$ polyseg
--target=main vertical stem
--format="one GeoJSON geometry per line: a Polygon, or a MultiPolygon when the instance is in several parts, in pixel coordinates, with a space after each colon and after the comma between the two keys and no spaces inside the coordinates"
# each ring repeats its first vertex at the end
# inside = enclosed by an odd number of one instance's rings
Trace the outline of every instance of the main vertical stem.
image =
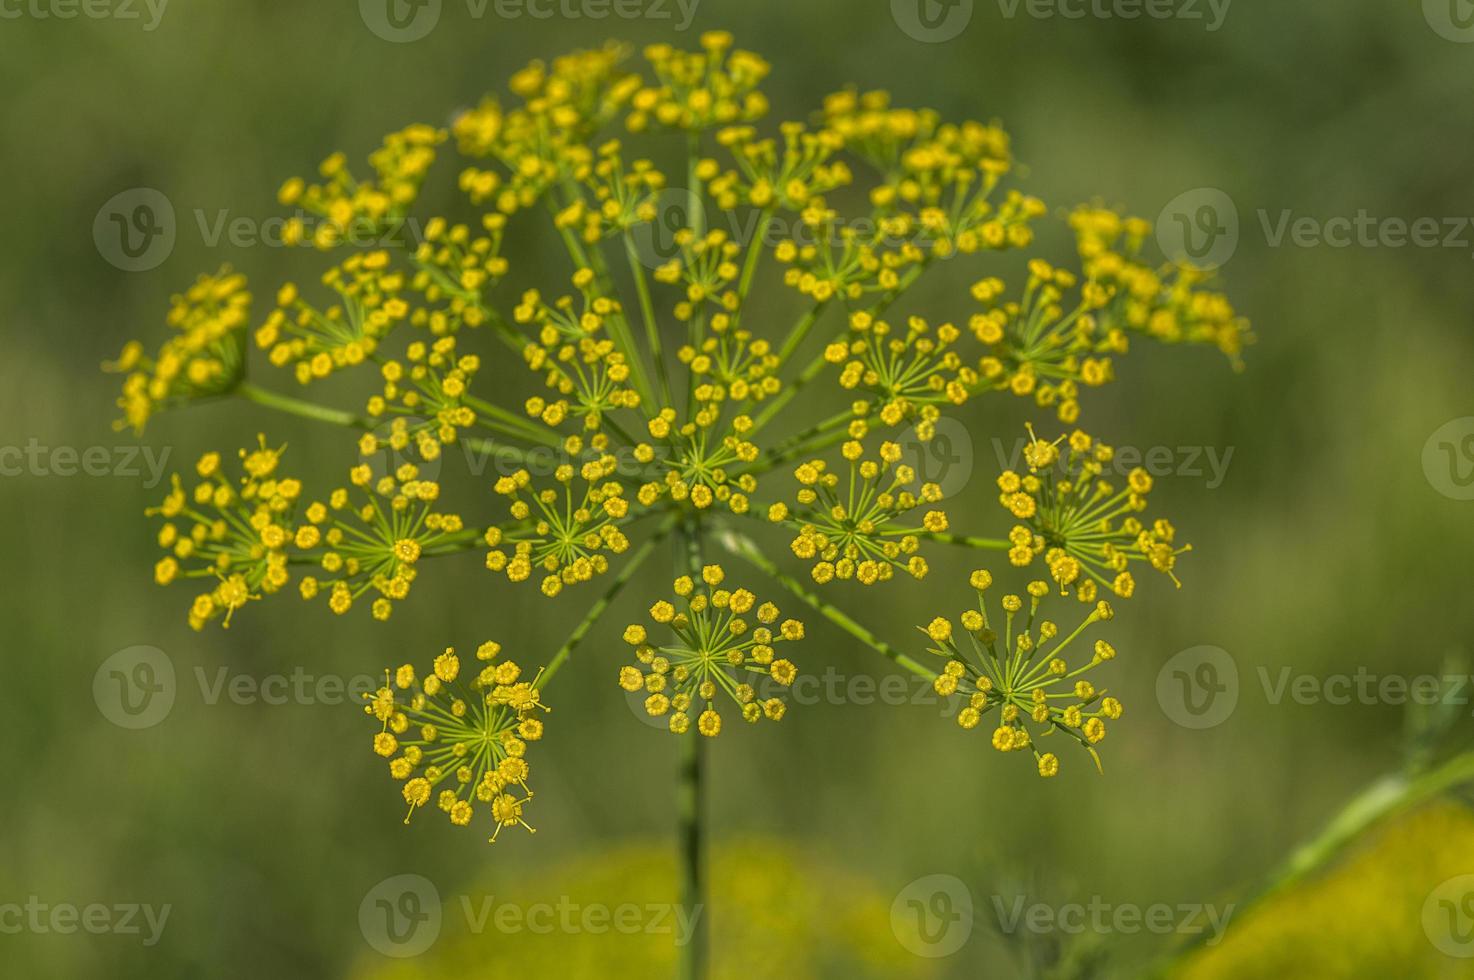
{"type": "MultiPolygon", "coordinates": [[[[704,825],[704,754],[703,737],[694,726],[678,737],[681,745],[677,788],[678,822],[678,865],[680,869],[681,899],[687,921],[691,924],[687,942],[679,948],[679,980],[704,980],[707,973],[708,943],[704,825]]],[[[699,583],[703,563],[702,530],[699,523],[693,520],[684,525],[682,536],[688,573],[699,583]]]]}
{"type": "Polygon", "coordinates": [[[679,865],[681,870],[681,899],[688,922],[692,923],[687,943],[680,948],[679,980],[704,980],[707,970],[707,929],[705,899],[704,832],[703,737],[693,728],[680,737],[681,749],[678,780],[679,829],[678,834],[679,865]]]}

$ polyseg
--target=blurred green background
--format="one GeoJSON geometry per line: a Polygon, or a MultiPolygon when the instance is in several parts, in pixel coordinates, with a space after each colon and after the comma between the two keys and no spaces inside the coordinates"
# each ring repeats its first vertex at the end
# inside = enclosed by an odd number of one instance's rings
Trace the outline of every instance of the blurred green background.
{"type": "MultiPolygon", "coordinates": [[[[339,148],[359,162],[385,133],[413,121],[443,123],[527,61],[613,38],[694,46],[697,31],[724,27],[775,65],[766,87],[776,118],[805,115],[823,94],[852,82],[958,118],[1002,119],[1026,168],[1025,188],[1058,208],[1096,199],[1150,218],[1185,191],[1217,187],[1236,204],[1242,227],[1226,287],[1260,338],[1238,376],[1214,352],[1137,346],[1113,386],[1089,393],[1084,422],[1116,445],[1233,449],[1221,486],[1193,474],[1160,479],[1154,498],[1195,547],[1179,566],[1185,589],[1151,580],[1109,628],[1121,652],[1110,683],[1129,711],[1104,745],[1104,778],[1073,754],[1053,782],[963,734],[933,706],[814,703],[764,731],[735,731],[712,746],[711,831],[749,844],[716,861],[717,910],[778,909],[772,928],[717,931],[715,957],[793,947],[792,975],[1045,976],[1029,957],[1054,957],[997,936],[998,902],[1232,903],[1378,775],[1401,764],[1406,711],[1399,704],[1272,704],[1258,673],[1426,675],[1469,644],[1474,617],[1467,574],[1474,504],[1442,494],[1423,470],[1424,445],[1444,423],[1474,414],[1473,232],[1454,247],[1301,247],[1269,240],[1281,214],[1445,219],[1473,215],[1468,80],[1474,52],[1432,5],[1353,0],[1328,6],[1237,0],[1216,32],[1200,20],[1004,16],[1007,5],[979,0],[958,36],[928,44],[900,29],[907,10],[879,0],[763,4],[702,0],[686,33],[669,20],[473,16],[456,0],[423,40],[392,44],[369,30],[354,3],[173,2],[158,20],[37,17],[35,6],[8,6],[0,28],[0,164],[10,228],[0,265],[0,446],[136,446],[110,429],[117,383],[97,370],[130,337],[158,343],[170,293],[228,260],[261,291],[324,268],[322,255],[210,242],[196,215],[271,218],[277,186],[339,148]],[[897,958],[890,902],[915,880],[939,873],[967,882],[978,925],[952,956],[897,958]],[[136,186],[162,191],[177,212],[177,243],[157,269],[122,272],[94,246],[93,221],[106,200],[136,186]],[[1240,678],[1237,710],[1208,730],[1178,726],[1157,699],[1158,672],[1175,653],[1205,644],[1228,650],[1240,678]],[[737,895],[738,868],[769,883],[737,895]],[[790,903],[784,874],[815,885],[790,903]]],[[[4,976],[138,977],[337,977],[394,967],[367,946],[358,921],[364,894],[389,875],[423,874],[444,896],[580,896],[578,882],[612,874],[643,902],[670,901],[674,741],[636,721],[613,682],[618,630],[670,576],[659,566],[628,592],[558,685],[537,769],[536,834],[487,847],[433,818],[400,827],[401,806],[353,706],[207,703],[196,674],[352,676],[493,636],[530,662],[557,648],[585,596],[539,603],[486,574],[474,552],[431,570],[388,625],[279,597],[244,610],[229,631],[186,628],[187,590],[152,586],[153,528],[140,512],[163,495],[143,477],[24,474],[0,479],[8,521],[0,612],[6,648],[6,791],[0,807],[0,902],[171,904],[162,938],[0,932],[4,976]],[[178,675],[178,697],[166,721],[138,732],[113,726],[93,702],[93,676],[107,656],[136,644],[165,650],[178,675]]],[[[309,478],[334,479],[354,458],[351,437],[227,402],[157,419],[142,440],[178,468],[267,432],[309,478]]],[[[953,525],[998,534],[993,436],[1012,448],[1028,406],[995,396],[957,413],[973,442],[953,525]]],[[[847,595],[881,636],[909,643],[914,625],[960,605],[972,556],[936,550],[929,585],[847,595]]],[[[1453,977],[1470,968],[1423,939],[1422,898],[1446,877],[1474,872],[1467,849],[1378,922],[1409,949],[1405,976],[1453,977]]],[[[966,286],[988,267],[960,262],[938,268],[909,304],[938,317],[964,315],[966,286]]],[[[803,668],[884,675],[888,664],[814,623],[803,668]]],[[[488,930],[458,975],[518,962],[531,937],[488,930]]],[[[1305,976],[1386,976],[1318,958],[1339,940],[1315,928],[1295,937],[1305,976]]],[[[1104,935],[1084,943],[1124,942],[1117,975],[1137,975],[1165,937],[1104,935]]],[[[525,976],[603,975],[598,944],[580,960],[526,960],[525,976]]],[[[547,235],[516,242],[514,269],[558,262],[547,235]]],[[[490,502],[469,482],[451,492],[469,515],[490,502]]],[[[296,385],[257,359],[256,380],[289,391],[296,385]]],[[[451,164],[441,163],[435,200],[452,200],[451,164]]],[[[792,316],[793,298],[770,288],[773,315],[792,316]]]]}

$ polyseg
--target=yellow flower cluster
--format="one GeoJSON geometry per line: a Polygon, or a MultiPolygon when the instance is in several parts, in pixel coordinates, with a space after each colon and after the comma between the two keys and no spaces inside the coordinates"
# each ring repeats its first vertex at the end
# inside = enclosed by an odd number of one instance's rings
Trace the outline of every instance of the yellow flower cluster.
{"type": "MultiPolygon", "coordinates": [[[[962,405],[979,380],[977,371],[965,364],[955,345],[962,333],[949,322],[932,329],[923,317],[908,317],[904,336],[895,336],[889,323],[858,310],[849,317],[850,338],[829,344],[823,355],[830,364],[841,365],[840,385],[847,390],[863,389],[871,393],[879,403],[881,419],[889,426],[919,416],[923,407],[943,404],[962,405]]],[[[936,410],[922,416],[923,421],[934,421],[936,410]]]]}
{"type": "Polygon", "coordinates": [[[558,396],[550,401],[542,397],[529,398],[525,404],[527,415],[555,428],[571,417],[581,420],[584,431],[597,432],[608,414],[620,408],[639,408],[642,399],[630,384],[631,370],[625,356],[605,330],[610,319],[621,316],[620,304],[598,293],[592,271],[583,268],[572,279],[582,297],[577,304],[572,296],[564,295],[548,305],[537,290],[526,290],[514,312],[515,322],[536,328],[536,340],[527,343],[522,353],[530,369],[544,373],[546,385],[558,396]]]}
{"type": "Polygon", "coordinates": [[[652,717],[667,717],[670,731],[681,735],[690,729],[692,714],[699,734],[713,738],[721,731],[722,719],[715,703],[719,693],[735,701],[744,720],[753,724],[764,718],[775,721],[782,719],[786,705],[778,696],[765,696],[766,688],[789,688],[798,674],[792,661],[776,655],[776,644],[803,639],[803,623],[789,618],[779,624],[780,610],[770,602],[759,606],[753,593],[743,588],[732,590],[721,587],[726,575],[720,565],[703,566],[698,584],[689,575],[675,579],[674,590],[683,610],[667,600],[658,601],[648,611],[653,622],[674,636],[670,644],[653,640],[644,625],[632,624],[624,631],[624,640],[634,648],[636,664],[621,667],[618,682],[627,693],[646,692],[645,709],[652,717]]]}
{"type": "Polygon", "coordinates": [[[303,384],[326,377],[335,371],[361,364],[375,353],[382,339],[410,314],[408,302],[400,296],[405,284],[403,273],[391,270],[388,251],[356,252],[323,275],[321,282],[337,294],[340,301],[321,310],[304,300],[293,283],[283,285],[277,295],[277,307],[254,333],[257,345],[268,352],[270,362],[277,367],[293,365],[296,379],[303,384]]]}
{"type": "MultiPolygon", "coordinates": [[[[511,582],[526,581],[538,570],[545,573],[539,584],[546,596],[557,596],[565,586],[585,582],[608,570],[609,556],[624,553],[630,545],[620,526],[629,515],[630,503],[624,495],[624,485],[616,478],[617,458],[604,452],[576,467],[568,462],[557,467],[552,477],[561,488],[534,488],[529,470],[521,469],[496,481],[494,491],[510,499],[511,524],[489,528],[483,537],[489,548],[485,567],[505,574],[511,582]],[[581,486],[577,493],[574,488],[575,479],[581,486]]],[[[570,456],[577,459],[583,450],[581,441],[571,436],[564,447],[570,456]]]]}
{"type": "Polygon", "coordinates": [[[173,296],[166,323],[178,333],[167,338],[156,356],[148,357],[139,341],[128,342],[117,360],[104,366],[109,370],[126,374],[117,403],[123,414],[113,425],[117,430],[128,426],[140,433],[154,414],[177,403],[228,393],[245,376],[245,338],[251,300],[244,277],[225,266],[217,274],[200,276],[186,292],[173,296]]]}
{"type": "Polygon", "coordinates": [[[406,825],[417,809],[433,801],[454,826],[469,826],[479,808],[488,809],[494,825],[490,840],[494,842],[503,828],[519,825],[532,832],[524,817],[524,807],[534,796],[528,785],[530,766],[526,759],[527,743],[541,739],[544,728],[541,714],[547,711],[537,685],[542,673],[528,681],[515,661],[495,662],[501,648],[496,642],[486,642],[477,649],[476,659],[485,665],[468,681],[462,677],[462,662],[453,647],[436,657],[429,672],[420,677],[409,663],[386,675],[385,684],[366,699],[365,712],[383,725],[372,741],[374,753],[387,760],[391,777],[402,784],[401,795],[409,807],[406,825]]]}
{"type": "Polygon", "coordinates": [[[156,540],[167,554],[154,565],[156,583],[166,586],[179,579],[203,579],[213,586],[195,597],[188,615],[189,626],[198,631],[218,616],[228,628],[233,613],[254,598],[280,590],[288,581],[288,555],[302,491],[300,480],[276,475],[283,448],[269,449],[262,435],[256,448],[240,452],[239,476],[227,476],[219,453],[206,453],[194,467],[198,479],[187,492],[178,473],[171,476],[171,489],[161,504],[146,513],[165,518],[156,540]]]}
{"type": "Polygon", "coordinates": [[[870,191],[870,198],[883,218],[903,214],[913,216],[916,228],[923,231],[933,253],[941,257],[987,249],[1028,246],[1034,238],[1029,221],[1047,212],[1043,202],[1011,190],[1000,203],[991,200],[1000,181],[1012,168],[1008,134],[1000,126],[969,121],[961,124],[942,123],[937,112],[892,107],[888,93],[876,91],[859,94],[849,89],[826,97],[823,113],[825,125],[842,139],[846,148],[878,170],[882,181],[870,191]]]}
{"type": "Polygon", "coordinates": [[[368,158],[376,179],[359,180],[352,176],[343,153],[334,153],[318,167],[323,183],[308,183],[301,178],[291,178],[279,189],[278,198],[282,205],[298,207],[325,220],[309,231],[300,217],[289,219],[284,236],[288,244],[308,241],[317,248],[329,249],[345,242],[377,237],[393,232],[404,219],[436,157],[436,147],[446,139],[445,131],[417,123],[387,136],[382,145],[368,158]]]}
{"type": "MultiPolygon", "coordinates": [[[[467,402],[469,384],[481,365],[479,355],[458,354],[456,336],[446,335],[429,344],[417,340],[408,346],[404,361],[388,360],[379,369],[385,385],[381,394],[370,397],[366,411],[371,418],[379,418],[388,413],[396,415],[394,421],[405,423],[391,429],[388,444],[397,451],[412,437],[423,460],[439,459],[442,446],[455,442],[460,431],[474,424],[477,415],[467,402]]],[[[370,456],[381,448],[379,439],[371,432],[360,439],[360,455],[370,456]]]]}
{"type": "Polygon", "coordinates": [[[1127,351],[1126,335],[1118,328],[1102,329],[1095,312],[1109,299],[1106,291],[1095,284],[1086,284],[1072,309],[1064,309],[1064,293],[1079,282],[1074,274],[1037,259],[1030,262],[1028,282],[1022,302],[999,302],[1005,284],[993,277],[975,282],[971,294],[986,308],[969,319],[969,330],[988,349],[979,362],[979,372],[988,386],[1032,399],[1041,407],[1054,407],[1061,422],[1073,423],[1079,418],[1079,387],[1103,385],[1113,378],[1110,355],[1127,351]]]}
{"type": "Polygon", "coordinates": [[[716,161],[706,160],[698,168],[698,175],[707,180],[707,190],[721,209],[731,209],[743,204],[761,209],[803,210],[816,198],[853,181],[851,170],[843,161],[828,162],[843,146],[843,140],[831,130],[812,131],[799,122],[783,122],[779,127],[782,143],[781,150],[775,139],[761,137],[753,126],[729,126],[717,132],[716,139],[731,155],[736,168],[717,173],[716,161]]]}
{"type": "MultiPolygon", "coordinates": [[[[661,455],[661,463],[667,468],[663,481],[649,481],[638,489],[637,500],[648,508],[667,493],[676,502],[688,502],[700,512],[720,503],[738,515],[748,513],[751,495],[757,488],[756,478],[747,472],[733,476],[728,469],[740,463],[750,463],[758,459],[758,447],[747,437],[755,425],[749,415],[737,415],[727,427],[720,427],[722,386],[706,382],[692,392],[701,404],[694,421],[677,426],[675,409],[665,408],[647,423],[652,437],[665,443],[666,452],[661,455]]],[[[638,461],[647,462],[657,455],[653,447],[642,444],[634,452],[638,461]]]]}
{"type": "Polygon", "coordinates": [[[977,594],[977,607],[963,612],[956,623],[940,616],[921,629],[933,645],[928,652],[947,659],[946,665],[934,682],[934,690],[943,697],[959,696],[963,702],[956,719],[963,729],[975,729],[997,709],[991,744],[1000,752],[1032,751],[1040,776],[1053,777],[1061,766],[1055,753],[1041,751],[1037,740],[1057,732],[1084,746],[1099,767],[1100,761],[1094,747],[1106,736],[1106,721],[1121,718],[1123,705],[1084,676],[1117,653],[1105,640],[1096,640],[1090,660],[1072,669],[1064,653],[1092,624],[1113,618],[1111,606],[1103,600],[1066,636],[1054,621],[1038,617],[1039,608],[1050,587],[1039,580],[1027,585],[1027,613],[1024,598],[1010,593],[1000,600],[1005,616],[1001,635],[990,620],[984,594],[993,581],[986,569],[973,572],[970,581],[977,594]],[[959,641],[959,633],[967,636],[965,645],[959,641]]]}
{"type": "Polygon", "coordinates": [[[641,88],[634,95],[626,122],[631,133],[644,130],[652,123],[696,133],[716,126],[755,121],[767,113],[768,101],[757,87],[771,70],[767,62],[753,52],[732,48],[733,37],[726,31],[709,31],[700,36],[700,52],[684,52],[665,44],[648,45],[644,53],[660,84],[641,88]]]}
{"type": "Polygon", "coordinates": [[[555,228],[580,229],[582,240],[588,244],[596,244],[607,235],[626,232],[635,227],[661,219],[659,195],[666,185],[666,177],[647,159],[637,159],[627,166],[620,157],[621,142],[612,138],[598,147],[596,163],[581,175],[582,182],[594,196],[591,202],[581,196],[555,215],[555,228]]]}
{"type": "Polygon", "coordinates": [[[468,167],[461,172],[459,186],[477,204],[489,201],[504,215],[534,206],[551,188],[582,178],[593,160],[586,140],[626,106],[641,84],[639,77],[618,68],[626,53],[622,46],[611,44],[601,49],[576,52],[553,60],[551,67],[536,61],[512,77],[510,88],[524,103],[507,111],[496,98],[487,98],[475,109],[462,114],[452,126],[459,149],[465,156],[495,160],[497,168],[468,167]]]}
{"type": "Polygon", "coordinates": [[[1006,471],[998,478],[1001,505],[1021,523],[1011,531],[1009,558],[1015,566],[1027,566],[1041,553],[1052,578],[1064,591],[1073,588],[1081,602],[1095,602],[1097,584],[1126,599],[1134,593],[1136,583],[1127,565],[1142,560],[1180,585],[1173,570],[1178,555],[1190,550],[1190,545],[1175,546],[1175,530],[1169,521],[1158,519],[1149,528],[1135,515],[1144,510],[1154,481],[1143,468],[1132,469],[1120,491],[1102,475],[1115,456],[1112,448],[1077,430],[1069,435],[1065,451],[1059,449],[1066,436],[1047,443],[1030,430],[1030,441],[1023,451],[1027,472],[1006,471]]]}
{"type": "Polygon", "coordinates": [[[916,524],[910,512],[942,500],[940,486],[928,482],[913,490],[917,475],[910,465],[901,464],[901,447],[893,442],[882,442],[876,459],[864,459],[862,443],[853,439],[842,446],[842,454],[849,464],[847,478],[830,470],[824,460],[816,459],[798,465],[794,474],[801,486],[797,494],[797,510],[779,502],[769,509],[769,519],[798,529],[790,547],[797,557],[812,564],[811,574],[816,583],[855,579],[866,586],[891,579],[895,568],[903,569],[917,579],[925,578],[929,566],[918,552],[921,532],[941,533],[948,528],[948,518],[941,509],[928,509],[916,524]]]}
{"type": "Polygon", "coordinates": [[[1144,334],[1165,343],[1209,344],[1215,346],[1240,369],[1242,349],[1254,340],[1247,321],[1236,314],[1226,295],[1199,287],[1213,278],[1213,273],[1184,265],[1170,265],[1160,270],[1147,265],[1142,256],[1145,243],[1152,235],[1153,224],[1140,218],[1124,218],[1114,212],[1098,208],[1079,208],[1071,216],[1086,282],[1100,293],[1096,317],[1103,333],[1115,329],[1144,334]]]}
{"type": "Polygon", "coordinates": [[[370,606],[374,619],[387,620],[395,602],[404,599],[417,575],[417,563],[423,555],[460,541],[467,534],[460,516],[435,510],[440,491],[438,483],[420,479],[417,466],[403,462],[393,473],[375,477],[372,466],[362,462],[350,471],[349,480],[354,492],[343,486],[332,491],[325,501],[314,501],[303,513],[304,521],[292,534],[292,543],[315,562],[321,571],[303,578],[298,589],[307,601],[325,593],[329,609],[341,616],[359,599],[370,592],[377,593],[370,606]],[[357,496],[363,501],[354,507],[353,497],[357,496]]]}
{"type": "Polygon", "coordinates": [[[500,253],[507,218],[502,214],[486,214],[482,220],[483,234],[473,236],[470,228],[465,224],[448,225],[443,218],[433,218],[424,228],[424,239],[414,254],[416,270],[410,279],[410,286],[423,296],[426,306],[417,307],[411,315],[411,323],[439,336],[455,332],[463,325],[475,328],[491,319],[486,298],[487,293],[508,272],[508,261],[500,253]]]}

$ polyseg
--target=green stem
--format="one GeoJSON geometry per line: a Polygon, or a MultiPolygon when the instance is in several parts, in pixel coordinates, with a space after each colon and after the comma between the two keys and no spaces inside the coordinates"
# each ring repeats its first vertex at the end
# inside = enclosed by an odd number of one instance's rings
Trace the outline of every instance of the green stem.
{"type": "Polygon", "coordinates": [[[627,230],[624,237],[628,262],[634,279],[644,322],[647,339],[655,365],[659,386],[663,400],[660,407],[671,405],[671,390],[656,317],[647,280],[644,272],[643,263],[631,234],[627,230]]]}
{"type": "Polygon", "coordinates": [[[1012,543],[1005,539],[996,539],[962,535],[943,532],[937,532],[919,531],[917,537],[938,542],[972,548],[996,550],[1007,550],[1012,547],[1012,543]]]}
{"type": "MultiPolygon", "coordinates": [[[[244,381],[236,389],[236,394],[254,403],[303,418],[335,425],[366,430],[373,428],[375,423],[370,419],[337,409],[268,390],[244,381]]],[[[483,455],[506,454],[525,462],[526,450],[504,444],[472,437],[458,440],[465,449],[483,455]]],[[[512,431],[513,436],[531,441],[530,435],[512,431]]]]}
{"type": "MultiPolygon", "coordinates": [[[[1288,889],[1327,866],[1350,844],[1378,822],[1416,807],[1459,786],[1474,782],[1474,752],[1465,752],[1431,771],[1420,774],[1394,773],[1376,780],[1346,804],[1316,837],[1297,848],[1266,880],[1260,887],[1235,905],[1235,921],[1242,921],[1244,910],[1288,889]]],[[[1168,954],[1149,975],[1155,977],[1165,977],[1199,947],[1206,937],[1194,937],[1168,954]]]]}
{"type": "Polygon", "coordinates": [[[365,429],[371,428],[370,420],[345,411],[307,401],[264,389],[250,382],[242,382],[236,389],[237,394],[257,404],[312,420],[343,426],[365,429]]]}
{"type": "Polygon", "coordinates": [[[656,547],[668,534],[675,522],[675,515],[670,515],[658,526],[653,533],[627,560],[602,597],[595,602],[588,613],[550,660],[542,675],[540,683],[544,688],[568,659],[590,630],[656,547]]]}
{"type": "MultiPolygon", "coordinates": [[[[678,977],[682,980],[705,980],[709,954],[704,849],[704,738],[694,727],[681,736],[677,791],[678,821],[678,864],[681,876],[680,897],[688,921],[692,923],[688,941],[680,947],[678,977]]],[[[686,523],[683,535],[688,573],[699,583],[703,563],[702,530],[698,521],[686,523]]]]}
{"type": "Polygon", "coordinates": [[[890,646],[845,613],[822,599],[809,588],[781,571],[762,553],[754,542],[734,530],[725,529],[717,535],[717,540],[730,552],[758,568],[796,597],[858,641],[903,668],[930,681],[937,676],[937,672],[890,646]]]}

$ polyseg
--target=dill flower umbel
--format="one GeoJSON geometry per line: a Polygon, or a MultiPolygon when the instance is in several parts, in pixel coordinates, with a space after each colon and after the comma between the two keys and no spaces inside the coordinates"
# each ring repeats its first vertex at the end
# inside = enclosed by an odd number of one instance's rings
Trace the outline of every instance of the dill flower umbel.
{"type": "Polygon", "coordinates": [[[154,578],[162,586],[180,580],[201,580],[212,583],[210,590],[197,594],[187,615],[190,626],[197,630],[219,616],[227,628],[234,613],[252,599],[280,590],[288,581],[289,551],[302,491],[301,481],[276,473],[284,447],[270,449],[262,435],[256,448],[240,450],[239,476],[228,476],[219,453],[203,454],[195,466],[196,481],[187,490],[179,474],[171,474],[171,489],[161,504],[147,513],[165,518],[156,539],[166,553],[155,565],[154,578]]]}
{"type": "Polygon", "coordinates": [[[1105,640],[1096,640],[1089,660],[1074,669],[1063,654],[1093,624],[1113,618],[1111,606],[1101,600],[1074,630],[1063,636],[1055,621],[1038,617],[1040,605],[1051,589],[1042,580],[1029,583],[1026,599],[1010,593],[999,601],[1004,613],[1001,635],[989,617],[985,594],[993,579],[986,570],[973,571],[970,582],[977,593],[977,608],[964,611],[956,622],[939,616],[920,629],[932,642],[929,652],[948,661],[932,686],[941,697],[961,696],[963,702],[956,719],[963,729],[976,729],[984,720],[995,721],[991,745],[1000,752],[1032,751],[1040,776],[1056,776],[1060,765],[1056,753],[1041,751],[1037,740],[1057,732],[1080,743],[1100,766],[1095,747],[1106,735],[1106,721],[1122,717],[1121,703],[1083,676],[1117,654],[1105,640]]]}
{"type": "MultiPolygon", "coordinates": [[[[674,598],[648,604],[652,625],[629,625],[618,684],[684,740],[682,776],[694,790],[702,763],[696,735],[714,737],[733,711],[750,723],[781,718],[798,669],[778,646],[804,638],[804,627],[705,561],[720,546],[861,646],[964,700],[957,720],[970,729],[996,708],[992,742],[1003,751],[1032,750],[1044,776],[1060,763],[1034,745],[1052,732],[1093,748],[1122,709],[1082,675],[1115,653],[1100,641],[1090,663],[1071,668],[1081,630],[1112,615],[1101,595],[1132,596],[1138,567],[1174,576],[1180,546],[1171,523],[1143,518],[1153,480],[1140,468],[1115,479],[1113,450],[1080,430],[1049,443],[1030,432],[1022,466],[999,477],[1002,539],[955,526],[986,515],[942,507],[942,488],[903,461],[903,444],[935,437],[944,410],[992,397],[1018,396],[1075,427],[1085,391],[1110,382],[1135,338],[1219,348],[1236,366],[1252,335],[1207,273],[1148,260],[1151,224],[1093,206],[1060,212],[1017,188],[1011,138],[999,124],[895,104],[887,93],[845,88],[803,115],[771,121],[762,85],[771,67],[723,31],[708,31],[694,50],[614,44],[529,63],[443,128],[413,124],[388,135],[356,173],[341,152],[279,189],[292,256],[309,267],[277,288],[265,319],[251,322],[244,278],[224,267],[172,299],[169,338],[152,358],[137,341],[123,348],[122,423],[138,428],[160,411],[223,395],[343,431],[342,461],[325,455],[326,472],[349,476],[309,491],[264,436],[238,454],[206,453],[149,514],[161,518],[156,582],[195,581],[189,624],[198,629],[290,587],[341,615],[357,607],[386,620],[436,560],[469,550],[485,555],[488,614],[502,613],[529,581],[569,619],[567,637],[531,680],[486,643],[473,679],[449,649],[423,674],[402,665],[366,704],[381,726],[374,741],[411,810],[434,803],[458,826],[486,807],[496,833],[523,820],[530,798],[525,747],[542,733],[541,688],[580,659],[571,656],[653,555],[684,554],[674,598]],[[1004,551],[1015,566],[1045,565],[1025,597],[1005,596],[1002,634],[995,633],[982,600],[955,624],[939,617],[926,630],[943,671],[900,652],[822,594],[834,580],[871,584],[926,577],[931,547],[1004,551]],[[1075,238],[1079,267],[1027,252],[1022,292],[1011,293],[997,273],[1001,253],[1035,249],[1045,222],[1062,212],[1075,238]],[[972,283],[971,300],[909,309],[922,276],[953,262],[951,281],[972,283]],[[1037,615],[1051,583],[1086,604],[1085,622],[1069,635],[1037,615]],[[300,397],[245,382],[248,348],[284,373],[300,397]],[[741,531],[786,536],[785,568],[741,531]],[[437,179],[436,212],[416,215],[421,190],[437,179]],[[352,391],[350,410],[321,402],[335,391],[352,391]],[[559,256],[509,247],[545,241],[559,256]],[[798,487],[768,497],[787,471],[798,487]]],[[[683,822],[692,854],[699,811],[683,822]]]]}
{"type": "Polygon", "coordinates": [[[436,657],[429,672],[420,676],[409,663],[386,675],[386,683],[366,699],[365,712],[383,724],[373,741],[374,752],[388,761],[390,776],[403,784],[400,791],[409,808],[406,825],[417,809],[433,802],[455,826],[469,826],[478,809],[488,810],[493,822],[493,843],[503,828],[519,825],[532,832],[523,811],[534,795],[527,785],[531,770],[526,758],[527,744],[543,737],[542,715],[549,709],[541,702],[537,676],[527,681],[518,665],[509,659],[495,662],[502,648],[493,641],[480,645],[475,655],[485,666],[468,682],[461,677],[462,664],[453,647],[436,657]]]}
{"type": "Polygon", "coordinates": [[[798,530],[790,548],[799,559],[813,562],[811,573],[816,583],[854,579],[866,585],[889,580],[898,567],[919,580],[927,574],[928,564],[918,552],[921,532],[941,532],[948,528],[947,514],[939,509],[928,509],[917,518],[911,513],[941,500],[940,486],[929,481],[912,490],[917,478],[911,466],[899,463],[902,448],[896,442],[882,442],[877,458],[864,458],[861,442],[851,439],[841,450],[849,465],[846,477],[830,470],[824,460],[810,460],[794,470],[799,484],[796,509],[780,503],[769,510],[769,518],[798,530]]]}
{"type": "Polygon", "coordinates": [[[215,275],[201,275],[187,291],[172,298],[167,323],[179,333],[170,337],[155,356],[147,356],[141,343],[130,340],[115,361],[105,365],[105,369],[127,374],[117,404],[124,415],[114,423],[115,430],[129,427],[141,433],[149,419],[160,410],[193,400],[226,394],[240,382],[245,372],[245,336],[251,300],[244,277],[225,266],[215,275]]]}
{"type": "Polygon", "coordinates": [[[1015,566],[1027,566],[1041,554],[1053,580],[1064,590],[1073,588],[1081,602],[1094,602],[1098,585],[1125,599],[1135,592],[1135,580],[1127,566],[1141,561],[1181,585],[1174,572],[1177,556],[1192,549],[1190,545],[1175,545],[1176,532],[1170,522],[1160,518],[1148,525],[1135,515],[1144,510],[1154,481],[1140,466],[1131,471],[1120,489],[1102,477],[1114,451],[1080,430],[1049,443],[1039,438],[1030,427],[1030,441],[1024,449],[1025,475],[1008,469],[998,478],[1001,505],[1020,522],[1010,533],[1009,558],[1015,566]]]}
{"type": "MultiPolygon", "coordinates": [[[[486,568],[504,573],[511,582],[525,581],[538,571],[545,573],[538,584],[545,595],[556,596],[564,586],[586,582],[609,569],[609,556],[623,553],[630,543],[621,528],[630,513],[623,483],[613,478],[618,462],[613,455],[605,453],[576,467],[570,463],[560,464],[552,474],[556,487],[534,488],[529,470],[521,469],[496,481],[495,492],[508,498],[512,522],[487,529],[483,539],[490,548],[486,557],[486,568]]],[[[582,448],[580,440],[571,436],[565,447],[575,458],[582,448]]]]}
{"type": "Polygon", "coordinates": [[[699,585],[689,575],[675,579],[674,590],[684,609],[664,599],[655,603],[648,614],[659,630],[669,630],[674,640],[666,645],[654,640],[644,625],[634,624],[625,629],[624,640],[635,649],[636,663],[620,668],[619,685],[629,693],[648,692],[644,708],[652,717],[667,717],[670,731],[685,734],[695,714],[696,730],[704,736],[716,736],[721,731],[722,718],[716,702],[719,695],[735,702],[744,721],[781,720],[787,706],[778,696],[762,697],[758,687],[768,681],[786,689],[798,675],[793,662],[777,655],[776,645],[804,638],[804,624],[792,618],[779,622],[780,609],[769,601],[759,605],[752,591],[720,588],[726,576],[720,565],[703,566],[699,585]]]}

